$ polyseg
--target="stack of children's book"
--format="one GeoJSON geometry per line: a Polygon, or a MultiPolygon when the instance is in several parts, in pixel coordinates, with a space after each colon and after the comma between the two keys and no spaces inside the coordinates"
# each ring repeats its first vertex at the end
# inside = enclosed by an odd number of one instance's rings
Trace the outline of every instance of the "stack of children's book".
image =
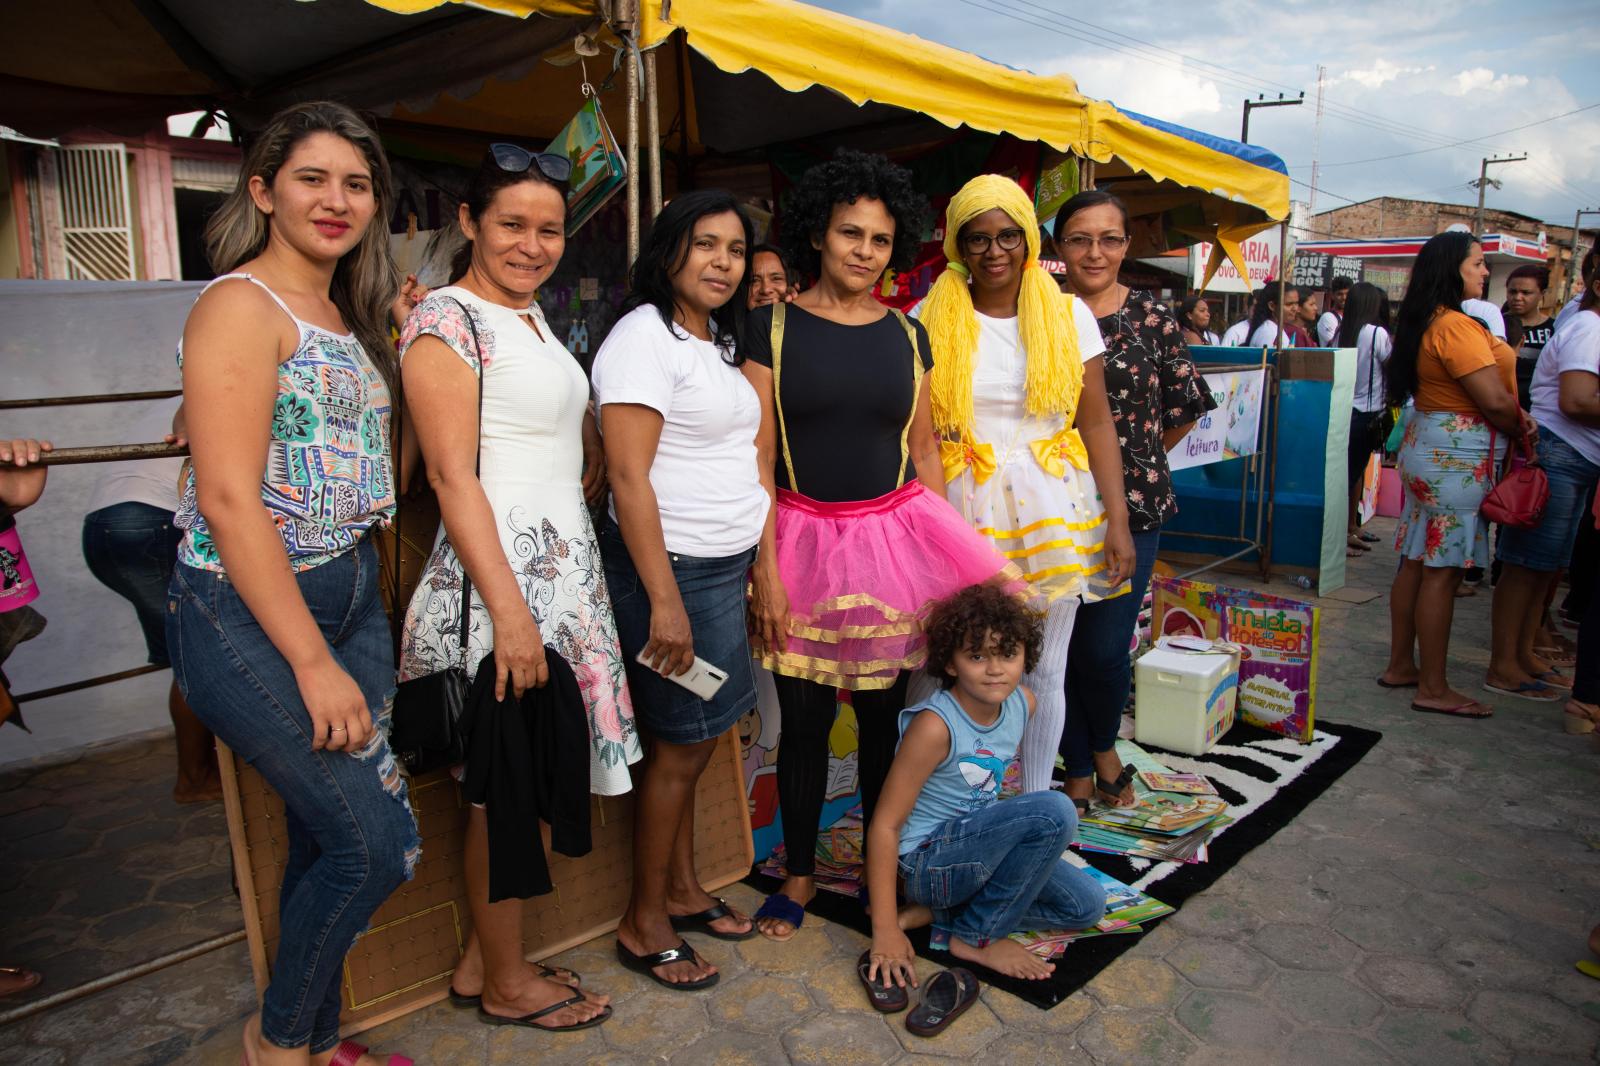
{"type": "Polygon", "coordinates": [[[1118,741],[1118,753],[1124,763],[1140,770],[1135,783],[1136,805],[1122,808],[1097,803],[1080,819],[1079,836],[1075,846],[1084,851],[1118,854],[1155,861],[1206,862],[1206,844],[1217,829],[1229,823],[1228,806],[1208,780],[1201,775],[1174,773],[1132,742],[1118,741]]]}
{"type": "MultiPolygon", "coordinates": [[[[856,804],[829,827],[819,832],[815,861],[815,877],[818,888],[849,896],[864,894],[862,807],[856,804]]],[[[786,853],[783,845],[779,844],[761,867],[761,872],[775,878],[783,879],[786,853]]]]}

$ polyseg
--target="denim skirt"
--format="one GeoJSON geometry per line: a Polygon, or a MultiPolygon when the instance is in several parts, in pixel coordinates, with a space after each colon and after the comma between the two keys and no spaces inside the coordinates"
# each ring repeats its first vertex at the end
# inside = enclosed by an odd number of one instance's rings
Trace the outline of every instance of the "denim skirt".
{"type": "Polygon", "coordinates": [[[600,535],[600,547],[637,720],[649,735],[672,744],[693,744],[720,736],[756,705],[755,680],[746,620],[746,588],[755,548],[725,558],[699,558],[668,552],[673,571],[690,625],[695,655],[729,675],[710,701],[704,699],[635,660],[650,638],[650,600],[616,524],[608,521],[600,535]]]}

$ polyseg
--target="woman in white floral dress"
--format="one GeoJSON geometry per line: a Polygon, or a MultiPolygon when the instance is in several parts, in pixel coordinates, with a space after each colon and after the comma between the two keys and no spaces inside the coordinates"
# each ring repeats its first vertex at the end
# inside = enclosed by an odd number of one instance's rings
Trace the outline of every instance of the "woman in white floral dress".
{"type": "MultiPolygon", "coordinates": [[[[398,670],[402,681],[443,670],[458,661],[463,563],[471,578],[468,671],[493,650],[497,695],[519,694],[548,680],[545,645],[557,650],[575,674],[589,715],[591,790],[611,796],[630,790],[629,765],[642,758],[611,605],[585,496],[604,492],[603,462],[589,404],[589,382],[571,354],[552,334],[535,300],[536,291],[558,264],[564,245],[564,163],[508,145],[495,145],[482,163],[459,213],[468,242],[454,263],[455,284],[431,292],[410,314],[400,342],[407,405],[444,518],[438,540],[407,611],[398,670]]],[[[572,976],[523,961],[520,899],[488,902],[487,812],[476,806],[470,814],[464,864],[475,930],[452,981],[452,1001],[478,1007],[482,1020],[552,1029],[586,1027],[610,1016],[605,997],[573,995],[572,976]]]]}

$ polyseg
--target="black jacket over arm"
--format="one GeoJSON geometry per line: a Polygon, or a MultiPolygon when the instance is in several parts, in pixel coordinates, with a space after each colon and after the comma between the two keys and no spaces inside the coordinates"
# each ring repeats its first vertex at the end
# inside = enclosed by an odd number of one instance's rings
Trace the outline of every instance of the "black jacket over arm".
{"type": "Polygon", "coordinates": [[[558,652],[546,646],[549,680],[543,688],[529,688],[518,701],[510,692],[498,703],[494,697],[496,670],[492,652],[480,662],[463,711],[462,727],[468,738],[463,793],[468,802],[487,806],[490,879],[489,902],[547,894],[553,888],[537,823],[542,819],[550,824],[553,851],[579,858],[591,850],[588,716],[574,672],[558,652]]]}

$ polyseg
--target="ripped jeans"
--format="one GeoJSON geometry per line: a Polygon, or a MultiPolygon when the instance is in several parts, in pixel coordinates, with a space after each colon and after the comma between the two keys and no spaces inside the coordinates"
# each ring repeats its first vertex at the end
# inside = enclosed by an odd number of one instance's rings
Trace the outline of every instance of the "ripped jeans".
{"type": "Polygon", "coordinates": [[[356,548],[296,576],[300,591],[334,656],[360,687],[378,728],[359,753],[311,750],[311,724],[292,670],[263,631],[225,574],[177,564],[166,604],[167,641],[177,683],[200,720],[265,778],[286,804],[285,831],[289,847],[279,895],[279,943],[262,1003],[262,1035],[274,1045],[322,1053],[338,1044],[343,959],[376,910],[411,873],[420,854],[420,842],[401,774],[387,743],[388,714],[396,681],[390,632],[378,593],[380,570],[374,544],[367,538],[356,548]]]}

